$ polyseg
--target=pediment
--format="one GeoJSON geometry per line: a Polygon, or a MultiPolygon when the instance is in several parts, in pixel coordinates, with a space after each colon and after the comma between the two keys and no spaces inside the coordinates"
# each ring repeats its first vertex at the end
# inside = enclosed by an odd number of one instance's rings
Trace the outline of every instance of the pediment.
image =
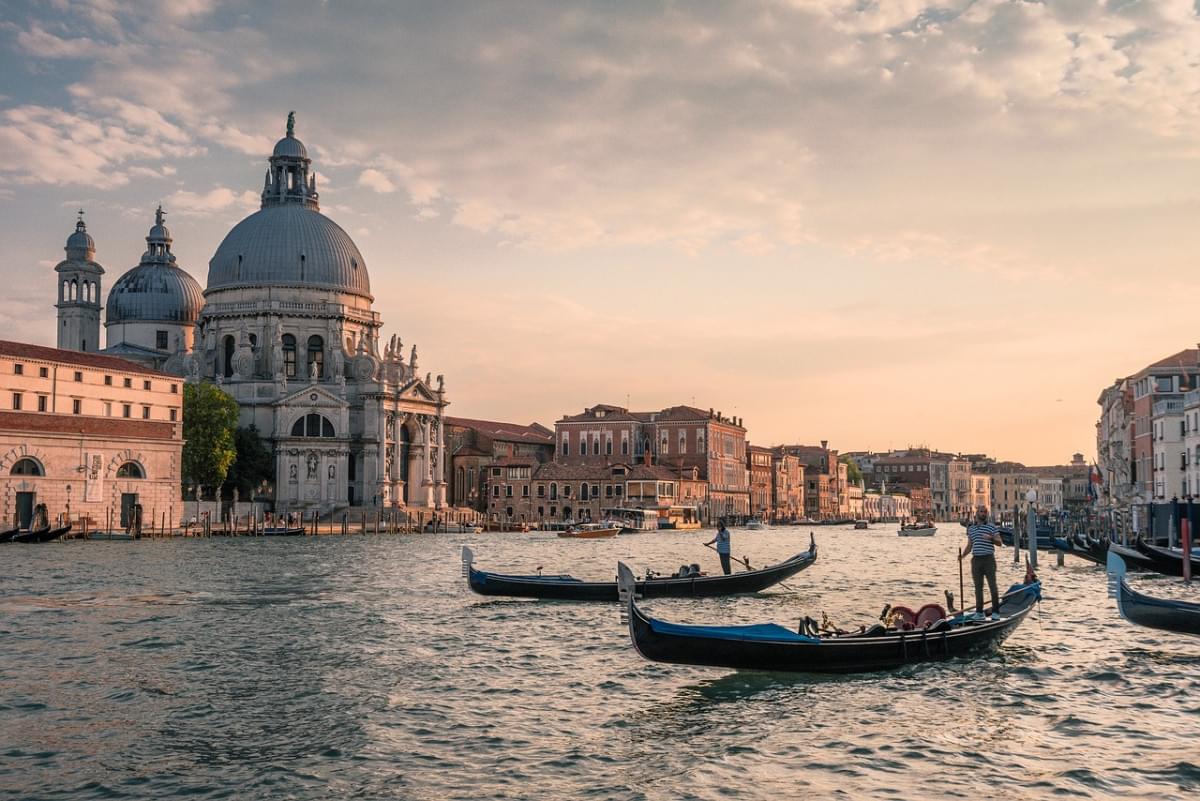
{"type": "Polygon", "coordinates": [[[412,381],[401,389],[400,398],[407,400],[417,400],[427,402],[437,402],[437,396],[421,379],[412,381]]]}
{"type": "Polygon", "coordinates": [[[341,409],[347,407],[348,403],[341,397],[325,389],[319,385],[310,384],[301,387],[276,401],[274,405],[277,408],[330,408],[341,409]]]}

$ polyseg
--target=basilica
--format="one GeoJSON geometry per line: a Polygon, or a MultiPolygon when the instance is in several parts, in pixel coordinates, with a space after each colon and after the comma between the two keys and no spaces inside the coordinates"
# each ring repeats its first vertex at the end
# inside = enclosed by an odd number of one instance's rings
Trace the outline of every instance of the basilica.
{"type": "Polygon", "coordinates": [[[102,266],[95,260],[96,246],[81,217],[65,246],[67,258],[58,265],[58,347],[125,358],[193,382],[212,382],[239,402],[241,426],[255,425],[274,452],[276,510],[331,510],[354,505],[441,508],[446,504],[444,414],[447,403],[443,377],[420,373],[416,345],[406,352],[397,335],[384,340],[364,258],[348,233],[320,212],[316,178],[305,146],[294,134],[294,115],[289,114],[286,134],[274,147],[264,179],[260,208],[232,228],[211,257],[205,289],[177,264],[161,206],[147,236],[142,261],[114,282],[103,308],[106,345],[100,348],[102,266]]]}

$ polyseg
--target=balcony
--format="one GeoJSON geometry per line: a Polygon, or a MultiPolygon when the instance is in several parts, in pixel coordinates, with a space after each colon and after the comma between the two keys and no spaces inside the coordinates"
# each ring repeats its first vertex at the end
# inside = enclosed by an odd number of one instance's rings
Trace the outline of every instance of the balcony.
{"type": "Polygon", "coordinates": [[[1182,414],[1184,405],[1184,400],[1177,397],[1157,401],[1153,404],[1152,411],[1152,416],[1155,417],[1166,415],[1182,414]]]}

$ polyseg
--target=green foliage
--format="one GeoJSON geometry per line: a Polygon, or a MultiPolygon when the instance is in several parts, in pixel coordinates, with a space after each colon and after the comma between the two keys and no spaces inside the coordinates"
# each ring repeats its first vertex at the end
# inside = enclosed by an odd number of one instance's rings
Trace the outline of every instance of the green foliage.
{"type": "Polygon", "coordinates": [[[234,433],[238,417],[238,406],[235,400],[217,387],[208,383],[184,384],[183,413],[183,433],[185,440],[183,451],[183,478],[185,486],[198,484],[202,488],[216,488],[222,485],[236,457],[234,433]]]}
{"type": "Polygon", "coordinates": [[[230,469],[225,485],[230,495],[235,488],[241,500],[252,500],[264,481],[270,480],[273,476],[273,454],[260,436],[256,425],[237,428],[234,437],[236,458],[230,469]]]}
{"type": "Polygon", "coordinates": [[[847,466],[847,479],[850,484],[858,484],[862,483],[863,477],[858,465],[854,461],[848,457],[843,457],[839,460],[847,466]]]}

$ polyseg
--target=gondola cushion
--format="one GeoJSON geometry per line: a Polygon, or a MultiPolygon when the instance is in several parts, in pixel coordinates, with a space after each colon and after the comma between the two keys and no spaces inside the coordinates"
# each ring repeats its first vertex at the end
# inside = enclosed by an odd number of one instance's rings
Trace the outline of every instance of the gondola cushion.
{"type": "Polygon", "coordinates": [[[735,626],[697,626],[676,624],[650,619],[651,628],[657,633],[668,635],[673,634],[692,637],[707,637],[715,639],[745,641],[821,643],[820,638],[798,634],[783,626],[772,623],[735,626]]]}

